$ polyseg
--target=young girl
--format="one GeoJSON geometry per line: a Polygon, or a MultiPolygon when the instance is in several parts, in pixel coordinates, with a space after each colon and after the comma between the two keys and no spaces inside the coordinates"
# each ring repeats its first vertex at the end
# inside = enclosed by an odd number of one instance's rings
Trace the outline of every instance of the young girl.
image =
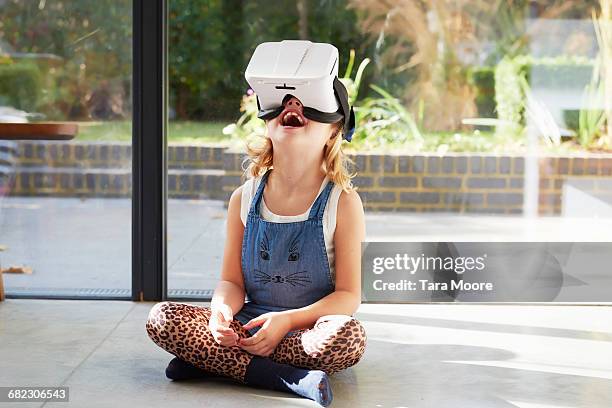
{"type": "Polygon", "coordinates": [[[328,375],[357,364],[365,351],[366,335],[364,328],[353,316],[361,302],[361,242],[366,238],[363,207],[359,196],[353,188],[341,148],[344,120],[331,124],[306,119],[300,99],[287,94],[280,115],[266,121],[265,145],[258,147],[249,146],[250,163],[247,172],[251,177],[231,195],[228,208],[227,234],[221,279],[214,293],[210,308],[175,302],[160,302],[152,308],[146,326],[148,335],[158,345],[176,356],[166,370],[167,377],[175,380],[216,375],[225,376],[250,385],[291,392],[327,406],[333,401],[328,375]]]}

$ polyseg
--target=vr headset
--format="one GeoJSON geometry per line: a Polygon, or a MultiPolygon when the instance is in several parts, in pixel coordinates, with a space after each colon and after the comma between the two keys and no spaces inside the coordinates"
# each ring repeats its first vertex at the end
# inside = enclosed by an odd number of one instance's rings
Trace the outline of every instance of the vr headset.
{"type": "Polygon", "coordinates": [[[303,106],[303,114],[306,118],[323,123],[335,123],[344,118],[343,139],[350,142],[355,129],[355,117],[353,108],[349,106],[348,92],[338,77],[339,52],[335,46],[325,43],[317,43],[301,40],[284,40],[280,42],[265,42],[256,47],[245,72],[245,78],[256,94],[260,119],[266,120],[276,118],[284,109],[284,104],[289,97],[294,96],[300,100],[303,106]]]}

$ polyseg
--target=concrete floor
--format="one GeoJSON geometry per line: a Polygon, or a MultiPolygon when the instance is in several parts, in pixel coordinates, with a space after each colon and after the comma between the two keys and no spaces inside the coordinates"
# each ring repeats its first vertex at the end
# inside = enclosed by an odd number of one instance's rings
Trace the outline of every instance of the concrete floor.
{"type": "MultiPolygon", "coordinates": [[[[367,351],[359,364],[332,377],[334,400],[332,407],[521,407],[526,408],[579,407],[600,408],[612,406],[612,307],[582,306],[430,304],[407,305],[362,305],[357,316],[363,323],[368,335],[367,351]]],[[[163,370],[172,356],[155,345],[146,336],[144,322],[153,303],[136,303],[125,301],[9,300],[0,304],[0,386],[69,386],[70,407],[298,407],[317,406],[313,402],[282,393],[255,389],[217,380],[196,380],[188,382],[172,382],[165,378],[163,370]]],[[[58,403],[19,403],[18,408],[62,406],[58,403]]]]}

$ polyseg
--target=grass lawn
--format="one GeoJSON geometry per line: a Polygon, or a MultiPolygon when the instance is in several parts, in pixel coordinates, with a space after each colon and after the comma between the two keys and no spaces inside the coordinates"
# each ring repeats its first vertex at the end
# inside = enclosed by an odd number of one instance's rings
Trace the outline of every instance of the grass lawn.
{"type": "MultiPolygon", "coordinates": [[[[223,134],[222,129],[229,123],[223,122],[169,121],[168,142],[191,143],[216,143],[228,141],[229,137],[223,134]]],[[[132,125],[131,121],[109,121],[107,122],[78,122],[79,128],[79,132],[75,140],[78,141],[124,141],[129,142],[132,138],[132,125]]]]}

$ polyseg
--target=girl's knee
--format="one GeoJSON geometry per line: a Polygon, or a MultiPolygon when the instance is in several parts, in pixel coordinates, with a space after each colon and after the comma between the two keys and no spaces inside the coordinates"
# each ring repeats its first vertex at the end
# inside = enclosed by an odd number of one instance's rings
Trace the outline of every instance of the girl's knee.
{"type": "Polygon", "coordinates": [[[171,313],[171,309],[173,306],[173,302],[165,301],[164,302],[160,302],[154,305],[149,312],[146,324],[146,329],[148,336],[155,341],[161,339],[165,339],[168,337],[171,330],[168,326],[172,324],[173,317],[171,313]]]}
{"type": "Polygon", "coordinates": [[[367,341],[367,337],[364,326],[355,318],[351,318],[345,322],[339,332],[336,341],[331,344],[329,348],[331,352],[331,360],[330,371],[336,372],[352,366],[358,363],[365,352],[367,341]]]}
{"type": "Polygon", "coordinates": [[[157,303],[153,306],[149,312],[147,320],[148,323],[155,323],[161,320],[166,320],[166,313],[170,306],[171,302],[167,301],[157,303]]]}
{"type": "Polygon", "coordinates": [[[353,317],[349,317],[351,318],[344,321],[337,334],[338,338],[345,340],[340,343],[345,344],[349,352],[357,352],[363,348],[364,348],[367,340],[365,329],[359,320],[353,317]]]}
{"type": "Polygon", "coordinates": [[[345,325],[345,330],[348,330],[351,337],[357,339],[366,341],[366,333],[365,329],[359,320],[355,318],[351,318],[351,320],[347,321],[345,325]]]}
{"type": "Polygon", "coordinates": [[[325,325],[331,325],[335,327],[335,335],[341,338],[350,339],[358,342],[366,340],[366,334],[365,329],[359,321],[352,316],[346,315],[326,315],[317,320],[316,326],[321,327],[325,325]]]}
{"type": "Polygon", "coordinates": [[[365,329],[361,323],[357,319],[353,319],[349,326],[350,334],[349,338],[350,342],[350,346],[349,351],[353,357],[354,361],[351,365],[357,363],[361,358],[364,354],[367,342],[367,337],[365,329]]]}
{"type": "Polygon", "coordinates": [[[364,352],[367,340],[365,329],[361,323],[355,318],[351,316],[337,315],[323,316],[317,324],[317,326],[322,327],[327,324],[334,324],[330,334],[328,331],[327,341],[322,342],[314,354],[318,356],[322,356],[332,361],[351,361],[353,365],[360,359],[364,352]]]}
{"type": "Polygon", "coordinates": [[[330,374],[346,369],[358,363],[362,357],[365,351],[367,339],[365,329],[359,321],[351,316],[347,316],[346,318],[342,318],[334,328],[325,341],[321,342],[314,352],[309,353],[311,357],[317,358],[320,368],[330,374]]]}

